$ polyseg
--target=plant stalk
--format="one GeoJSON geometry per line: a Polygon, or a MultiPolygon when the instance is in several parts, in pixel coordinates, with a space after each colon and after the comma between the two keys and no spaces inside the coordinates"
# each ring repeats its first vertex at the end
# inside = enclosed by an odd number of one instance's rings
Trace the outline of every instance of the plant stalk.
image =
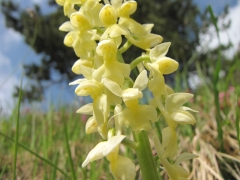
{"type": "Polygon", "coordinates": [[[149,142],[148,135],[146,131],[142,130],[140,133],[136,134],[134,134],[134,138],[136,142],[137,140],[138,145],[136,149],[136,153],[138,161],[142,175],[143,180],[158,180],[159,178],[159,177],[156,165],[154,161],[153,155],[151,149],[150,143],[149,142]]]}

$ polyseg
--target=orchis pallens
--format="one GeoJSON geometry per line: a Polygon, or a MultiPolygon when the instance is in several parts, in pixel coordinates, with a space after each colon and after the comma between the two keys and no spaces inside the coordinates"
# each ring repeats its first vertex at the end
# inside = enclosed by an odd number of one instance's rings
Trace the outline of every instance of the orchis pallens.
{"type": "Polygon", "coordinates": [[[82,106],[76,113],[80,113],[90,115],[85,128],[87,134],[94,133],[99,133],[103,140],[96,145],[89,153],[82,165],[84,167],[93,161],[106,157],[110,163],[109,168],[114,178],[118,180],[133,180],[136,175],[135,165],[132,160],[119,154],[121,144],[128,146],[135,150],[143,179],[148,180],[158,179],[160,174],[153,157],[148,137],[152,138],[159,157],[160,162],[170,179],[174,180],[187,179],[189,174],[180,164],[182,161],[191,159],[197,156],[192,154],[184,153],[176,157],[178,148],[177,145],[177,136],[176,129],[178,124],[194,124],[196,121],[194,117],[190,112],[197,112],[183,105],[187,102],[194,96],[188,93],[175,93],[165,82],[163,75],[172,73],[178,69],[178,62],[166,56],[171,43],[168,42],[162,43],[163,38],[159,35],[151,33],[154,24],[140,24],[130,17],[137,9],[137,2],[133,0],[106,0],[102,1],[96,0],[55,0],[59,5],[63,6],[64,14],[69,17],[69,21],[63,23],[59,29],[62,31],[68,32],[64,39],[64,44],[69,47],[72,47],[79,58],[73,65],[72,70],[75,74],[85,76],[69,84],[72,85],[77,85],[75,92],[78,96],[90,96],[92,99],[92,103],[82,106]],[[122,54],[129,49],[131,45],[141,48],[144,52],[130,64],[125,64],[122,54]],[[154,123],[157,122],[160,115],[166,120],[167,126],[162,131],[162,141],[160,142],[154,128],[154,123]],[[153,99],[151,104],[141,104],[139,100],[144,97],[142,91],[146,89],[152,93],[153,99]],[[130,76],[131,70],[136,67],[138,68],[139,74],[134,83],[130,76]],[[122,133],[123,128],[131,128],[134,139],[129,139],[129,135],[122,133]],[[113,120],[115,123],[108,123],[113,120]]]}

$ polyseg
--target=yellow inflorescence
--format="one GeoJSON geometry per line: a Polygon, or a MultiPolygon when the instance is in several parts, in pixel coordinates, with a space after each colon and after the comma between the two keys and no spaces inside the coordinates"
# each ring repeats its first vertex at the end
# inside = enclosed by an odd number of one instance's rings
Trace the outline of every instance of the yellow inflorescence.
{"type": "MultiPolygon", "coordinates": [[[[73,48],[75,53],[79,58],[73,66],[72,71],[76,74],[85,76],[69,84],[71,85],[78,85],[75,92],[78,96],[90,96],[93,102],[80,108],[77,112],[91,116],[86,123],[86,134],[98,132],[104,140],[98,144],[91,150],[82,166],[85,167],[88,163],[106,156],[110,164],[110,170],[115,179],[122,179],[131,180],[135,178],[135,166],[131,160],[118,154],[120,145],[127,136],[122,134],[122,129],[125,127],[131,128],[136,134],[143,130],[150,131],[153,129],[153,122],[158,121],[158,117],[157,108],[168,124],[162,131],[162,144],[158,141],[154,140],[158,153],[159,158],[166,171],[171,179],[187,179],[189,173],[177,163],[171,164],[169,160],[174,161],[177,153],[177,137],[176,128],[178,124],[193,124],[197,121],[191,113],[195,111],[182,105],[189,101],[194,95],[186,93],[174,93],[172,89],[165,84],[163,75],[172,73],[178,69],[178,62],[166,56],[171,43],[161,43],[163,39],[160,35],[150,33],[154,24],[141,24],[137,22],[130,17],[137,9],[137,2],[132,0],[126,1],[118,0],[104,1],[104,5],[97,0],[55,0],[59,5],[63,6],[64,14],[71,19],[61,26],[60,30],[68,32],[64,40],[65,45],[73,48]],[[142,57],[146,60],[138,62],[139,72],[137,79],[133,82],[130,77],[131,70],[130,65],[125,63],[122,57],[121,48],[128,49],[132,44],[140,48],[145,52],[138,59],[142,57]],[[143,98],[142,90],[147,89],[152,93],[153,97],[151,105],[147,104],[140,104],[139,99],[143,98]],[[113,119],[115,120],[113,126],[107,123],[113,119]],[[127,42],[124,46],[123,42],[123,37],[127,42]],[[115,107],[114,111],[111,107],[115,107]]],[[[184,154],[184,159],[194,158],[195,156],[188,154],[184,154]]]]}

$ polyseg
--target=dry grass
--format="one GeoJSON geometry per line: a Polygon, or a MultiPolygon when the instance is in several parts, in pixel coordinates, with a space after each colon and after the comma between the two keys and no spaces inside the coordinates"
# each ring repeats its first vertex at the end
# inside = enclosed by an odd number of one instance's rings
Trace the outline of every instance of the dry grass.
{"type": "MultiPolygon", "coordinates": [[[[220,152],[220,146],[217,135],[217,126],[214,114],[214,109],[207,114],[201,111],[200,112],[200,120],[205,121],[203,127],[195,127],[195,135],[192,140],[189,138],[185,138],[181,137],[180,140],[182,149],[187,149],[187,151],[198,155],[200,157],[193,159],[192,163],[189,169],[191,169],[191,174],[189,179],[197,180],[224,180],[223,176],[224,177],[233,180],[233,179],[240,180],[240,153],[238,144],[236,131],[234,128],[235,122],[235,118],[234,114],[230,112],[228,115],[228,119],[230,121],[230,125],[223,126],[223,145],[224,147],[223,152],[220,152]]],[[[185,167],[189,167],[189,164],[184,164],[185,167]]],[[[225,113],[221,112],[222,116],[225,113]]],[[[226,119],[227,117],[222,117],[226,119]]]]}

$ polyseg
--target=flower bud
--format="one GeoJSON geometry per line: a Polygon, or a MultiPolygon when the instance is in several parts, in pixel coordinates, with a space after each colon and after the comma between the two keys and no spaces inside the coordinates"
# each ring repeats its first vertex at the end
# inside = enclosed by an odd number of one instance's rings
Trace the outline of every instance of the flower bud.
{"type": "Polygon", "coordinates": [[[159,66],[159,70],[163,73],[161,74],[168,74],[172,73],[177,70],[179,65],[178,62],[170,58],[166,57],[161,57],[163,58],[159,58],[156,62],[159,66]]]}
{"type": "Polygon", "coordinates": [[[196,122],[196,121],[193,115],[190,113],[186,111],[182,110],[179,110],[175,112],[171,115],[171,118],[175,121],[180,124],[195,124],[196,122]]]}
{"type": "Polygon", "coordinates": [[[90,134],[93,133],[98,132],[98,125],[95,118],[93,116],[89,118],[86,124],[85,129],[86,134],[90,134]]]}

